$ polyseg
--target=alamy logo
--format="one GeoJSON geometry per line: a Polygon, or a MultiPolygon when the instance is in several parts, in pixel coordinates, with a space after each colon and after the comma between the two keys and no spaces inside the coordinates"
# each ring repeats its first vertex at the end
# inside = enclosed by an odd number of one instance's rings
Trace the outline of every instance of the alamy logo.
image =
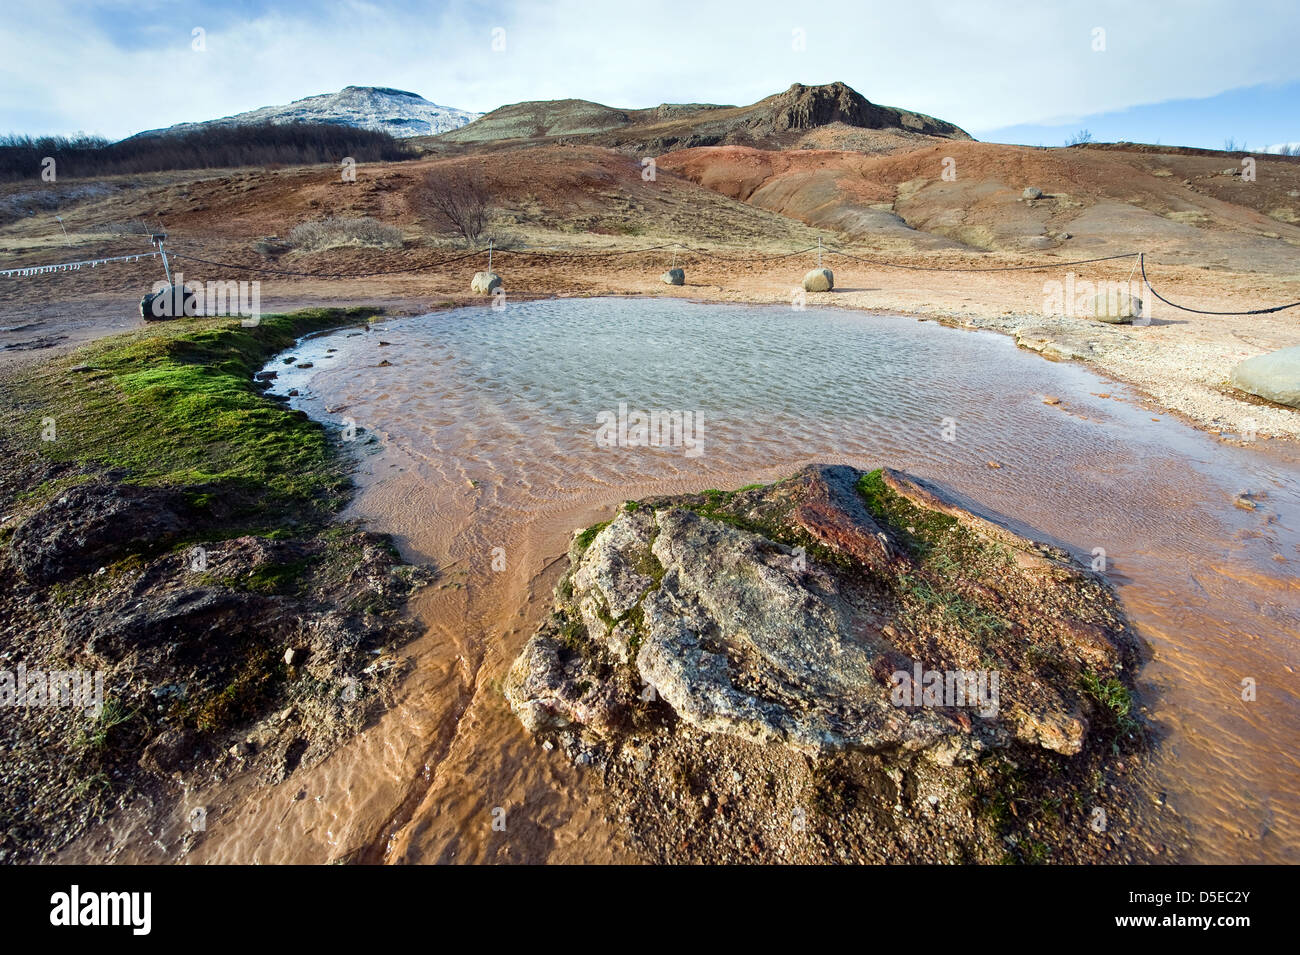
{"type": "Polygon", "coordinates": [[[897,707],[975,707],[981,717],[995,718],[999,710],[999,671],[977,670],[925,670],[918,661],[912,672],[897,670],[891,677],[891,701],[897,707]]]}
{"type": "Polygon", "coordinates": [[[596,439],[598,447],[682,447],[687,458],[699,457],[703,452],[703,417],[701,412],[657,410],[646,412],[634,410],[629,412],[626,402],[619,404],[617,413],[605,410],[596,415],[596,439]]]}
{"type": "Polygon", "coordinates": [[[1149,324],[1151,320],[1150,302],[1141,298],[1141,285],[1136,281],[1102,281],[1076,280],[1075,272],[1066,272],[1065,281],[1049,280],[1043,284],[1043,315],[1049,317],[1059,316],[1083,318],[1094,318],[1099,314],[1131,318],[1136,324],[1149,324]]]}
{"type": "Polygon", "coordinates": [[[68,892],[56,892],[51,897],[50,924],[56,926],[131,926],[134,935],[148,935],[151,930],[151,892],[81,892],[78,885],[73,884],[68,892]]]}
{"type": "Polygon", "coordinates": [[[104,701],[104,673],[78,670],[28,670],[25,664],[19,664],[16,671],[0,670],[0,706],[30,706],[80,708],[92,717],[97,717],[102,713],[104,701]]]}
{"type": "Polygon", "coordinates": [[[151,290],[152,298],[148,306],[155,318],[168,318],[208,316],[243,316],[248,320],[243,323],[255,327],[260,321],[260,281],[209,281],[205,284],[195,281],[186,283],[181,272],[176,272],[174,284],[163,281],[155,282],[151,290]]]}

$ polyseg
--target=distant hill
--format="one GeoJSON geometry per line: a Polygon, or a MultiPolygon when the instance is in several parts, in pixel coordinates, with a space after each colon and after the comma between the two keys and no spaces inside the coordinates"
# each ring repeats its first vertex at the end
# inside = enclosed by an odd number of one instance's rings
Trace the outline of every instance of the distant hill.
{"type": "Polygon", "coordinates": [[[584,100],[563,100],[526,102],[498,108],[462,127],[437,137],[441,143],[478,144],[549,141],[580,141],[632,151],[655,152],[702,146],[742,145],[766,148],[789,148],[809,133],[824,127],[893,131],[901,134],[967,140],[972,138],[956,125],[916,112],[874,104],[842,82],[816,86],[792,85],[789,89],[744,107],[704,104],[664,104],[648,109],[623,110],[584,100]]]}
{"type": "Polygon", "coordinates": [[[387,133],[398,138],[435,135],[454,130],[478,118],[481,114],[435,104],[415,93],[387,88],[349,86],[338,92],[307,97],[282,106],[268,106],[227,117],[200,122],[189,122],[143,132],[136,136],[149,137],[180,134],[215,126],[300,123],[328,123],[387,133]]]}

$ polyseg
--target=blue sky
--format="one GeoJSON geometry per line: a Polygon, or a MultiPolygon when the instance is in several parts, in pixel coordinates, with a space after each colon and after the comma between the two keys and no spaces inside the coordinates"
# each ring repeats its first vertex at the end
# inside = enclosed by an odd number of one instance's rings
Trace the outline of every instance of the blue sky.
{"type": "Polygon", "coordinates": [[[1292,0],[1031,2],[1027,0],[824,0],[816,5],[777,0],[547,0],[471,2],[252,0],[20,0],[11,4],[0,40],[0,132],[67,133],[82,131],[117,137],[178,122],[206,119],[360,84],[410,89],[444,105],[483,111],[520,100],[577,97],[628,108],[683,101],[749,103],[792,84],[843,80],[875,102],[918,110],[956,123],[981,139],[1055,146],[1084,126],[1099,140],[1123,139],[1220,148],[1229,136],[1254,148],[1300,139],[1300,5],[1292,0]],[[493,50],[493,30],[504,31],[505,49],[493,50]],[[194,30],[202,30],[202,49],[195,49],[194,30]]]}
{"type": "Polygon", "coordinates": [[[1220,149],[1230,137],[1240,149],[1261,150],[1270,145],[1300,142],[1300,82],[1237,89],[1202,99],[1179,99],[1082,117],[1077,122],[1020,124],[976,133],[977,137],[991,141],[1059,146],[1086,127],[1096,141],[1135,141],[1173,145],[1189,145],[1220,149]]]}

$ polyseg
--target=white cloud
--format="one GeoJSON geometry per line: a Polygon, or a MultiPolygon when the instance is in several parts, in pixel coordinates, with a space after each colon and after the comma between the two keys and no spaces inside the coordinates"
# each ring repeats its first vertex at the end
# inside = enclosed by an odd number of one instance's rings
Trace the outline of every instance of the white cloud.
{"type": "Polygon", "coordinates": [[[718,3],[678,0],[610,4],[576,0],[479,6],[350,2],[243,18],[212,5],[191,24],[126,5],[113,8],[120,17],[153,17],[148,42],[130,48],[111,39],[84,4],[54,0],[9,20],[0,41],[0,128],[32,128],[35,115],[44,131],[84,129],[118,135],[181,121],[214,117],[356,84],[408,88],[444,105],[485,111],[518,100],[575,96],[627,107],[685,100],[747,103],[799,81],[813,83],[842,79],[876,102],[925,111],[975,130],[1029,123],[1069,123],[1080,117],[1163,100],[1205,97],[1242,86],[1300,80],[1293,39],[1300,33],[1300,6],[1273,0],[1227,5],[1191,2],[1144,5],[1125,0],[1099,0],[1088,5],[834,0],[815,5],[776,0],[718,3]],[[190,50],[190,26],[206,29],[207,52],[190,50]],[[491,28],[505,28],[506,50],[493,53],[491,28]],[[792,50],[791,30],[806,31],[807,51],[792,50]],[[1105,51],[1093,52],[1093,29],[1105,29],[1105,51]]]}

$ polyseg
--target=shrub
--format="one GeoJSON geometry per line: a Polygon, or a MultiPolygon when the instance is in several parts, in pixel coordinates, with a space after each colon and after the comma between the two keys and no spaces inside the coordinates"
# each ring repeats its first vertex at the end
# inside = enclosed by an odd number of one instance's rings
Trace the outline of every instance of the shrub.
{"type": "Polygon", "coordinates": [[[432,220],[437,227],[449,229],[458,234],[468,243],[473,244],[482,234],[487,224],[490,196],[488,190],[474,173],[461,170],[441,170],[435,169],[426,174],[420,185],[415,204],[419,212],[432,220]]]}
{"type": "Polygon", "coordinates": [[[316,251],[341,246],[365,246],[385,248],[400,248],[403,243],[402,230],[369,217],[357,218],[330,217],[325,219],[301,223],[293,228],[288,235],[288,241],[291,246],[303,251],[316,251]]]}

